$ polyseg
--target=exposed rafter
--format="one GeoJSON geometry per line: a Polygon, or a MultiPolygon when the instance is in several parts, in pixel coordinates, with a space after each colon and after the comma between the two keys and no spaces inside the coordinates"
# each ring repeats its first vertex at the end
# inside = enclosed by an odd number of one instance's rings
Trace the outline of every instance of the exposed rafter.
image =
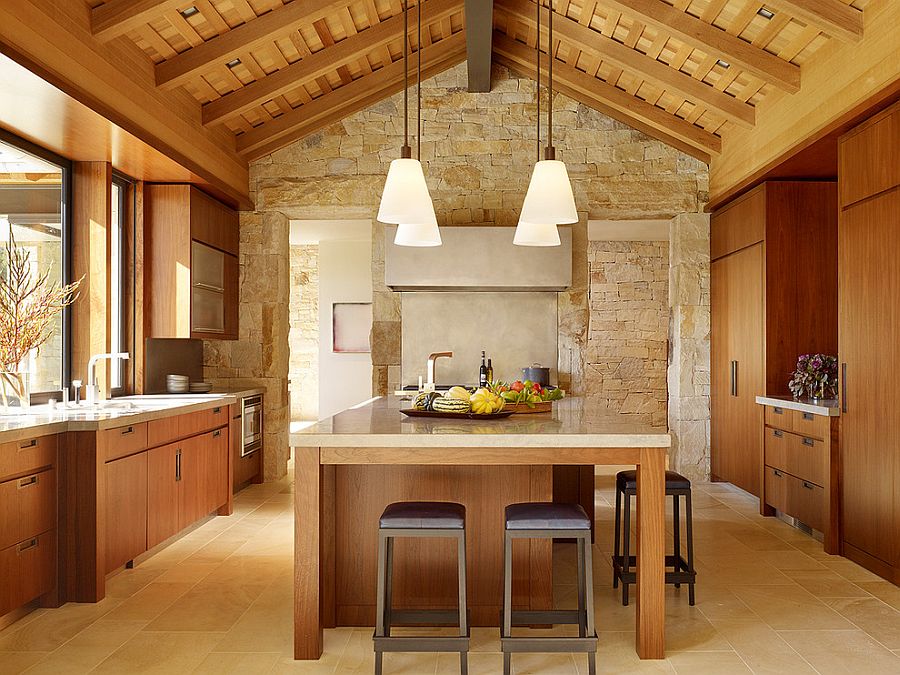
{"type": "Polygon", "coordinates": [[[195,76],[216,65],[222,65],[246,52],[262,47],[273,40],[289,34],[302,25],[309,25],[348,5],[348,0],[305,0],[301,2],[292,2],[276,9],[156,65],[156,80],[158,87],[171,88],[183,84],[195,76]]]}
{"type": "Polygon", "coordinates": [[[845,4],[839,0],[768,0],[768,5],[775,9],[780,10],[803,22],[817,27],[827,34],[846,42],[859,42],[863,36],[863,13],[849,5],[845,4]]]}
{"type": "Polygon", "coordinates": [[[91,26],[93,35],[103,41],[107,41],[145,24],[169,11],[185,4],[185,0],[110,0],[91,10],[91,26]]]}
{"type": "Polygon", "coordinates": [[[467,32],[467,49],[468,91],[473,92],[488,92],[491,88],[491,74],[493,19],[493,0],[465,0],[465,9],[467,32]]]}
{"type": "Polygon", "coordinates": [[[644,23],[667,33],[701,51],[721,58],[734,67],[744,69],[771,84],[791,93],[800,91],[800,71],[799,67],[670,5],[660,0],[603,0],[603,4],[640,19],[644,23]]]}
{"type": "MultiPolygon", "coordinates": [[[[554,32],[569,43],[620,68],[637,73],[648,80],[668,90],[677,92],[693,102],[720,114],[730,121],[747,128],[752,128],[755,120],[755,111],[753,107],[725,93],[634,49],[628,47],[576,21],[560,15],[555,21],[554,32]]],[[[498,6],[511,16],[533,29],[535,24],[534,3],[529,0],[501,0],[498,6]]],[[[546,26],[546,16],[541,21],[546,26]]]]}
{"type": "MultiPolygon", "coordinates": [[[[340,87],[237,137],[238,151],[250,160],[270,153],[277,149],[387,97],[401,90],[403,86],[403,61],[399,60],[393,63],[340,87]]],[[[465,60],[465,31],[461,31],[427,47],[422,51],[423,65],[423,78],[431,77],[465,60]]]]}
{"type": "MultiPolygon", "coordinates": [[[[554,84],[556,89],[579,101],[708,163],[712,154],[721,151],[721,139],[705,130],[581,71],[562,61],[554,59],[554,84]]],[[[494,49],[499,61],[519,73],[533,78],[536,74],[534,49],[512,39],[500,32],[494,35],[494,49]]]]}
{"type": "MultiPolygon", "coordinates": [[[[403,30],[403,15],[397,15],[275,72],[263,78],[238,89],[232,93],[203,105],[203,122],[207,125],[221,122],[238,115],[338,68],[351,63],[401,37],[403,30]]],[[[428,0],[423,3],[427,25],[439,22],[459,10],[459,0],[428,0]]]]}

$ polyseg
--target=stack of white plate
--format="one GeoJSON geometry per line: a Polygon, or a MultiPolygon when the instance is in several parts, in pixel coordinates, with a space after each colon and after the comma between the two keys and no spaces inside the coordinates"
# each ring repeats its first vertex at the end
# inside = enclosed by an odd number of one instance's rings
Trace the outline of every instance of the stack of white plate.
{"type": "Polygon", "coordinates": [[[212,384],[205,382],[191,382],[189,388],[190,393],[200,394],[204,394],[210,392],[212,388],[212,384]]]}
{"type": "Polygon", "coordinates": [[[167,377],[167,391],[170,393],[189,393],[189,377],[175,374],[169,374],[167,377]]]}

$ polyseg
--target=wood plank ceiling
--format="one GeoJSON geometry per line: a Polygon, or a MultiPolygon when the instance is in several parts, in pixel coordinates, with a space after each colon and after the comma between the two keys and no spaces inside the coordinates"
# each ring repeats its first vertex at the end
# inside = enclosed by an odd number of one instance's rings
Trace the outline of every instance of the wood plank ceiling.
{"type": "MultiPolygon", "coordinates": [[[[801,88],[803,65],[830,40],[858,42],[862,37],[862,14],[867,0],[555,0],[553,59],[558,90],[704,160],[719,152],[731,126],[753,128],[756,105],[775,92],[790,96],[801,88]]],[[[398,91],[403,86],[403,0],[85,0],[92,9],[93,32],[99,40],[131,39],[155,62],[157,86],[166,89],[183,87],[199,101],[205,125],[224,125],[235,134],[238,151],[249,159],[263,156],[398,91]]],[[[470,50],[491,39],[493,60],[527,76],[535,76],[535,0],[494,0],[492,32],[479,30],[479,40],[470,40],[470,50]]],[[[423,0],[423,71],[429,77],[466,59],[465,6],[474,0],[423,0]]],[[[415,10],[410,10],[410,45],[415,51],[415,10]]],[[[541,40],[545,60],[548,39],[541,40]]]]}

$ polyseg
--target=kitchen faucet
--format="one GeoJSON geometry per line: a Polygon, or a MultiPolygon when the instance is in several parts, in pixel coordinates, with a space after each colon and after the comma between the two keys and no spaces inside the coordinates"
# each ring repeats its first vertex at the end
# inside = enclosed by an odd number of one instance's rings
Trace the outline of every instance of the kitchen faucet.
{"type": "Polygon", "coordinates": [[[89,360],[87,368],[88,374],[88,381],[85,390],[85,400],[88,405],[93,405],[97,402],[98,394],[96,382],[96,365],[99,360],[104,359],[114,360],[118,359],[125,360],[129,360],[130,356],[128,352],[120,352],[118,353],[105,353],[93,355],[89,360]]]}
{"type": "Polygon", "coordinates": [[[444,352],[439,352],[430,354],[427,361],[427,381],[425,387],[426,391],[433,391],[435,387],[435,363],[437,359],[442,357],[449,358],[453,356],[453,351],[446,351],[444,352]]]}

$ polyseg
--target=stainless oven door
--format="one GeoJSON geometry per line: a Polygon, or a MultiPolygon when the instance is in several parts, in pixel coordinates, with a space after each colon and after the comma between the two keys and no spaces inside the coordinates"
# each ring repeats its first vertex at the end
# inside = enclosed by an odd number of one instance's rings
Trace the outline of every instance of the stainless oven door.
{"type": "Polygon", "coordinates": [[[242,442],[241,457],[247,456],[262,448],[263,432],[263,401],[262,396],[258,395],[243,399],[242,412],[242,442]]]}

